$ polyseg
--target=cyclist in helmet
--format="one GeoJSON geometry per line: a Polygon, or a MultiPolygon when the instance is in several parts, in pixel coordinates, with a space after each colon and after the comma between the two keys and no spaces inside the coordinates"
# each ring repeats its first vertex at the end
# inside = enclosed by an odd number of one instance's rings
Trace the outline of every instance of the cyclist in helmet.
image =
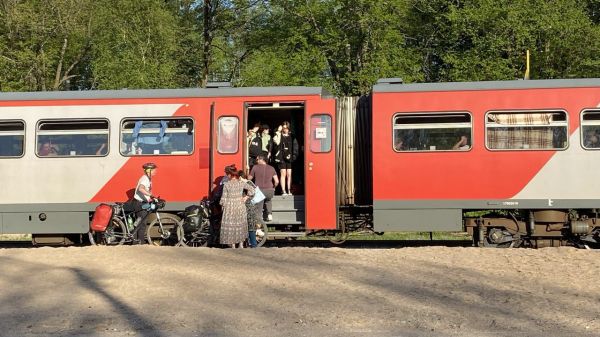
{"type": "Polygon", "coordinates": [[[136,187],[134,193],[133,206],[137,217],[134,224],[135,228],[132,233],[135,240],[134,244],[144,243],[145,238],[145,220],[149,212],[143,208],[143,205],[150,202],[154,198],[151,193],[152,187],[152,178],[156,173],[157,166],[153,163],[147,163],[142,166],[144,173],[139,179],[136,187]]]}

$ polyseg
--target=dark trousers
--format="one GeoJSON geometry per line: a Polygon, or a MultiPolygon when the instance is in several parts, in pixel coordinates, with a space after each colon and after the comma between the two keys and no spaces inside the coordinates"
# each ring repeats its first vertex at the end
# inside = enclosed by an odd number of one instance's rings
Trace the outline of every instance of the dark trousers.
{"type": "Polygon", "coordinates": [[[260,223],[263,223],[263,209],[266,208],[267,214],[272,214],[272,199],[274,195],[275,190],[273,189],[261,189],[261,190],[265,196],[264,200],[256,204],[256,212],[257,216],[260,221],[260,223]]]}
{"type": "Polygon", "coordinates": [[[143,243],[145,241],[146,227],[147,229],[146,219],[150,212],[142,208],[143,203],[133,198],[132,205],[136,215],[136,219],[134,223],[137,224],[132,232],[133,238],[143,243]]]}
{"type": "Polygon", "coordinates": [[[249,156],[248,161],[248,165],[250,168],[250,169],[255,165],[257,164],[257,160],[256,157],[252,156],[249,156]]]}

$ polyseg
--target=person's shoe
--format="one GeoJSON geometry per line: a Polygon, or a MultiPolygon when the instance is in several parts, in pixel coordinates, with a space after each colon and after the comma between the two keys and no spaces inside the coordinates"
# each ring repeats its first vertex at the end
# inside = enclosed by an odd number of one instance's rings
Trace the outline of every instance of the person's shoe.
{"type": "Polygon", "coordinates": [[[288,195],[286,192],[283,192],[282,195],[284,197],[288,195]]]}
{"type": "Polygon", "coordinates": [[[272,214],[268,214],[267,219],[267,221],[273,221],[273,217],[272,214]]]}

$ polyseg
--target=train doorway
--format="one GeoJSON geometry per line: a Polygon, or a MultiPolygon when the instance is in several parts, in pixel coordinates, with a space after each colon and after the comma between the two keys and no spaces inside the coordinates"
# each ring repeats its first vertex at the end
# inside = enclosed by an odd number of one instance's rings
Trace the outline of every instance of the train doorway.
{"type": "MultiPolygon", "coordinates": [[[[289,122],[292,136],[298,142],[298,157],[292,164],[292,176],[291,191],[293,195],[299,196],[304,195],[304,188],[305,184],[304,173],[304,139],[305,131],[304,129],[305,107],[303,102],[276,102],[272,103],[247,103],[247,112],[246,135],[249,129],[257,126],[262,130],[264,126],[268,126],[271,139],[274,137],[278,127],[285,122],[289,122]]],[[[275,161],[276,145],[274,144],[269,164],[275,168],[280,178],[280,169],[275,161]]],[[[246,136],[246,154],[245,159],[247,165],[248,162],[248,140],[246,136]]],[[[282,195],[281,184],[275,191],[275,195],[282,195]]]]}

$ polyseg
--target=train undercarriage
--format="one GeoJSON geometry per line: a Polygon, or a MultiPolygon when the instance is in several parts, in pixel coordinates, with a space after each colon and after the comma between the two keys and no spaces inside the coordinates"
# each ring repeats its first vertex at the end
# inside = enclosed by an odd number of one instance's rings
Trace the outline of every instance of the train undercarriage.
{"type": "Polygon", "coordinates": [[[600,220],[596,209],[590,210],[524,210],[491,212],[485,215],[465,218],[465,229],[473,237],[473,241],[476,246],[505,248],[512,247],[527,247],[536,248],[566,246],[573,246],[581,248],[600,248],[600,220]]]}
{"type": "MultiPolygon", "coordinates": [[[[505,248],[537,248],[567,246],[573,246],[578,248],[595,249],[600,248],[600,215],[596,209],[587,210],[497,210],[464,212],[464,230],[472,237],[474,247],[505,248]],[[474,217],[474,213],[479,215],[474,217]]],[[[343,243],[350,235],[371,234],[384,234],[373,231],[373,219],[368,207],[358,207],[353,206],[340,209],[340,228],[329,240],[334,243],[343,243]]]]}

